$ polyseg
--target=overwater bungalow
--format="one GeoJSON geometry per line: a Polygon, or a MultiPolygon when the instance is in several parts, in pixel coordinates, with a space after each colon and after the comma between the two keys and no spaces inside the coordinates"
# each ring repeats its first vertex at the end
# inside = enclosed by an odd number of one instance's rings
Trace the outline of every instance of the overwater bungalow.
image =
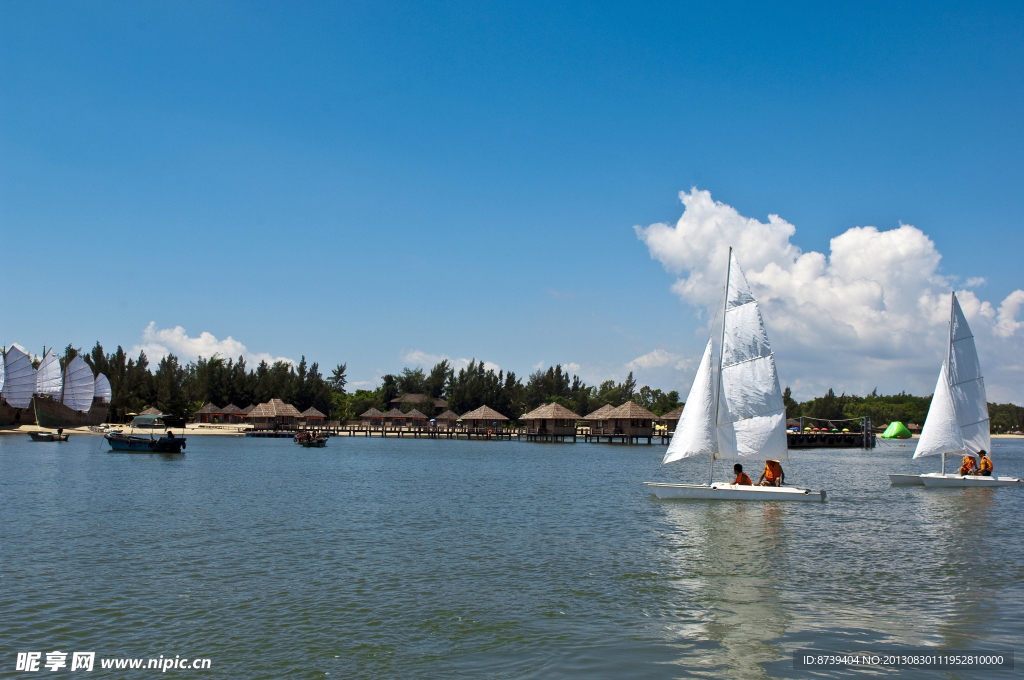
{"type": "Polygon", "coordinates": [[[245,415],[242,409],[233,404],[230,404],[223,408],[223,422],[233,423],[245,423],[245,415]]]}
{"type": "Polygon", "coordinates": [[[567,437],[571,437],[575,443],[577,434],[576,421],[580,418],[577,414],[558,403],[544,404],[519,418],[527,424],[527,440],[563,440],[567,437]]]}
{"type": "Polygon", "coordinates": [[[421,428],[426,426],[427,420],[427,416],[417,409],[413,409],[405,414],[407,420],[407,424],[412,426],[421,428]]]}
{"type": "Polygon", "coordinates": [[[326,420],[326,416],[315,408],[311,407],[300,414],[304,425],[307,429],[311,428],[318,429],[322,428],[326,420]]]}
{"type": "Polygon", "coordinates": [[[436,422],[438,427],[449,428],[456,426],[459,416],[450,410],[446,410],[434,419],[436,422]]]}
{"type": "Polygon", "coordinates": [[[684,406],[679,406],[660,417],[661,423],[666,426],[667,432],[672,433],[675,431],[682,414],[684,406]]]}
{"type": "Polygon", "coordinates": [[[403,427],[406,425],[407,415],[397,408],[393,408],[386,412],[383,416],[392,427],[403,427]]]}
{"type": "Polygon", "coordinates": [[[371,408],[359,416],[360,420],[364,425],[368,425],[371,427],[379,427],[383,426],[385,414],[375,408],[371,408]]]}
{"type": "Polygon", "coordinates": [[[461,418],[463,427],[485,430],[497,431],[501,426],[502,422],[507,422],[509,419],[488,406],[484,405],[477,409],[462,415],[461,418]]]}
{"type": "Polygon", "coordinates": [[[252,422],[254,429],[293,430],[297,428],[301,414],[293,405],[284,403],[281,399],[271,399],[270,401],[256,406],[247,418],[252,422]]]}
{"type": "Polygon", "coordinates": [[[591,431],[602,429],[606,426],[606,421],[609,413],[611,413],[616,408],[610,405],[605,405],[589,414],[584,419],[591,429],[591,431]]]}
{"type": "Polygon", "coordinates": [[[609,413],[607,419],[612,425],[616,433],[634,437],[651,437],[653,433],[653,422],[659,418],[654,413],[636,404],[632,401],[629,401],[609,413]]]}
{"type": "Polygon", "coordinates": [[[242,415],[247,418],[249,417],[251,413],[257,406],[251,403],[250,405],[242,409],[242,415]]]}
{"type": "Polygon", "coordinates": [[[194,413],[194,422],[199,423],[216,423],[223,414],[223,410],[209,401],[194,413]]]}

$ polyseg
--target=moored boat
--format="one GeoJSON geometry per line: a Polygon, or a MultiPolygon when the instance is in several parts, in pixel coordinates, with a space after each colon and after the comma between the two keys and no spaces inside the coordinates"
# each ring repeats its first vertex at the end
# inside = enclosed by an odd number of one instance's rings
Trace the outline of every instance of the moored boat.
{"type": "Polygon", "coordinates": [[[186,441],[184,437],[176,437],[173,432],[168,430],[163,415],[138,415],[133,420],[128,435],[118,430],[104,435],[113,451],[121,451],[143,453],[179,453],[186,448],[186,441]],[[146,427],[151,428],[163,426],[167,434],[158,438],[154,437],[151,430],[150,437],[139,436],[134,434],[135,427],[146,427]]]}
{"type": "Polygon", "coordinates": [[[69,438],[69,435],[59,432],[29,432],[32,441],[41,442],[67,442],[69,438]]]}
{"type": "Polygon", "coordinates": [[[825,501],[827,492],[783,486],[756,486],[714,482],[714,460],[758,461],[788,461],[785,409],[772,352],[757,303],[730,247],[721,343],[717,372],[712,361],[713,340],[709,339],[679,422],[662,464],[705,454],[710,456],[710,478],[707,484],[689,484],[644,482],[658,498],[783,501],[825,501]]]}

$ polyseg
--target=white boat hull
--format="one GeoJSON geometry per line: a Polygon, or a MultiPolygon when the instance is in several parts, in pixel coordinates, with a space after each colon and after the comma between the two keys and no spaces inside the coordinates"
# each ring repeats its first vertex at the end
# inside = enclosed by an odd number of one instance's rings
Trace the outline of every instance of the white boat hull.
{"type": "Polygon", "coordinates": [[[921,475],[922,481],[926,487],[988,487],[1023,485],[1022,479],[1010,477],[976,476],[970,475],[966,476],[950,475],[921,475]]]}
{"type": "Polygon", "coordinates": [[[890,473],[888,476],[892,485],[924,485],[921,475],[894,474],[890,473]]]}
{"type": "Polygon", "coordinates": [[[715,483],[711,485],[697,485],[644,482],[659,499],[704,499],[727,500],[784,501],[821,502],[826,501],[826,492],[822,490],[817,492],[793,487],[766,487],[739,485],[724,483],[715,483]]]}

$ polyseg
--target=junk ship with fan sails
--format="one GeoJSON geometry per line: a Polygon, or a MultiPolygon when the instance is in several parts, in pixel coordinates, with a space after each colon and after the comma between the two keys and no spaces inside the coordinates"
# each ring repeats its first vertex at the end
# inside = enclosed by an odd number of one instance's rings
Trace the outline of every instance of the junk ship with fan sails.
{"type": "Polygon", "coordinates": [[[95,374],[81,356],[74,357],[62,372],[59,359],[52,350],[46,350],[38,368],[33,367],[32,357],[14,345],[3,350],[0,365],[0,426],[14,426],[33,423],[48,428],[100,425],[106,420],[111,396],[110,382],[103,373],[95,374]]]}

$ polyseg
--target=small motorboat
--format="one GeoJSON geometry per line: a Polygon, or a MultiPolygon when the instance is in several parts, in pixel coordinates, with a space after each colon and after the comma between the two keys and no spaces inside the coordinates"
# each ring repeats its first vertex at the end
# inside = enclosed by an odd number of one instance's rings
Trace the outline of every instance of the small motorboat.
{"type": "Polygon", "coordinates": [[[113,451],[120,451],[144,453],[179,453],[186,448],[186,441],[184,437],[177,437],[169,430],[164,415],[138,415],[132,420],[130,432],[126,434],[120,431],[111,432],[104,435],[113,451]],[[135,427],[144,427],[151,428],[150,437],[133,435],[135,427]],[[163,426],[166,434],[158,438],[153,436],[151,429],[163,426]]]}
{"type": "Polygon", "coordinates": [[[324,448],[327,442],[328,436],[323,434],[315,434],[312,432],[299,432],[294,436],[294,441],[305,448],[324,448]]]}
{"type": "Polygon", "coordinates": [[[69,438],[69,435],[63,433],[61,428],[56,432],[29,432],[32,441],[41,442],[67,442],[69,438]]]}

